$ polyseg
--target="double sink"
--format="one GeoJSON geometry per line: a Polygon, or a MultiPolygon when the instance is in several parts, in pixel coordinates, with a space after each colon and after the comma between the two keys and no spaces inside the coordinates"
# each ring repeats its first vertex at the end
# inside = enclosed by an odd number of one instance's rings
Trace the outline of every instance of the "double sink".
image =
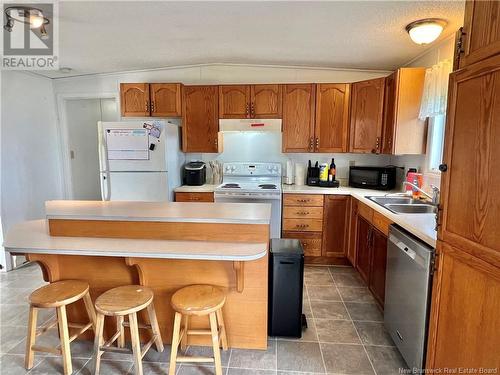
{"type": "Polygon", "coordinates": [[[410,198],[412,197],[394,196],[396,197],[382,196],[365,196],[365,198],[369,199],[392,212],[396,214],[431,214],[436,213],[437,207],[421,200],[410,198]]]}

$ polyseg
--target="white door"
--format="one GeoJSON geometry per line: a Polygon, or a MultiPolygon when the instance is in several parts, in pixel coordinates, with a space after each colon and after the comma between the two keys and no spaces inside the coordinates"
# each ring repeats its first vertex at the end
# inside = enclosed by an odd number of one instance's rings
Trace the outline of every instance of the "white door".
{"type": "Polygon", "coordinates": [[[72,99],[65,102],[67,128],[70,163],[71,187],[72,199],[87,200],[99,200],[101,196],[100,190],[99,171],[98,139],[97,126],[98,121],[113,121],[119,118],[116,99],[109,99],[72,99]]]}
{"type": "Polygon", "coordinates": [[[102,200],[119,200],[142,201],[168,201],[167,172],[101,172],[102,186],[102,200]]]}

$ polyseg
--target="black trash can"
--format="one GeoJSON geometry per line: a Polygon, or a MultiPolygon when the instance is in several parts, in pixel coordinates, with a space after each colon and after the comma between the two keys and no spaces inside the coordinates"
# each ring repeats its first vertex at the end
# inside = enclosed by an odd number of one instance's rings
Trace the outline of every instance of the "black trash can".
{"type": "Polygon", "coordinates": [[[302,314],[303,285],[304,263],[304,254],[302,246],[299,240],[289,239],[271,239],[271,245],[269,263],[269,292],[268,331],[270,336],[301,337],[303,321],[302,314]]]}

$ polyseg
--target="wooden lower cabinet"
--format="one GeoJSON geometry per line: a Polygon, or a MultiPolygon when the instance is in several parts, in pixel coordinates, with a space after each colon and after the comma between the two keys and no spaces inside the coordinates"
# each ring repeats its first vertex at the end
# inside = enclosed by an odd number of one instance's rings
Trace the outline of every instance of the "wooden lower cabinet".
{"type": "Polygon", "coordinates": [[[384,305],[385,289],[386,266],[387,254],[387,244],[388,240],[385,235],[376,229],[372,229],[371,252],[371,256],[369,280],[369,288],[378,303],[382,306],[384,305]]]}
{"type": "Polygon", "coordinates": [[[214,194],[211,192],[176,192],[175,194],[175,198],[176,202],[214,202],[214,194]]]}
{"type": "Polygon", "coordinates": [[[287,231],[283,231],[283,238],[289,238],[298,239],[301,243],[303,247],[304,251],[304,255],[307,257],[320,257],[322,248],[322,236],[321,232],[303,232],[287,231]]]}
{"type": "Polygon", "coordinates": [[[500,368],[500,267],[494,265],[438,240],[437,272],[434,277],[427,359],[426,367],[430,369],[446,368],[500,368]]]}
{"type": "Polygon", "coordinates": [[[356,250],[357,256],[356,268],[366,283],[369,281],[370,267],[371,256],[370,251],[371,249],[370,244],[371,224],[367,220],[360,216],[358,216],[357,221],[357,227],[356,250]]]}
{"type": "Polygon", "coordinates": [[[283,194],[283,213],[282,238],[288,238],[299,239],[303,245],[306,263],[323,264],[349,264],[346,257],[348,241],[350,197],[341,195],[303,194],[283,194]]]}
{"type": "Polygon", "coordinates": [[[348,217],[350,196],[334,195],[329,195],[324,198],[323,221],[323,232],[322,255],[326,257],[345,257],[347,254],[348,226],[349,228],[348,217]]]}

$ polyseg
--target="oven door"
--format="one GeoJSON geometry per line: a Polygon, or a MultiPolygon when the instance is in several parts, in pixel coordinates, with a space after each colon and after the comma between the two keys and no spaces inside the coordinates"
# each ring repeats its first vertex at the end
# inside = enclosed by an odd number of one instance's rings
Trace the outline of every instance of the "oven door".
{"type": "Polygon", "coordinates": [[[259,194],[245,193],[237,193],[215,192],[214,199],[216,203],[271,203],[271,221],[270,238],[281,238],[281,194],[271,195],[263,197],[259,194]]]}

